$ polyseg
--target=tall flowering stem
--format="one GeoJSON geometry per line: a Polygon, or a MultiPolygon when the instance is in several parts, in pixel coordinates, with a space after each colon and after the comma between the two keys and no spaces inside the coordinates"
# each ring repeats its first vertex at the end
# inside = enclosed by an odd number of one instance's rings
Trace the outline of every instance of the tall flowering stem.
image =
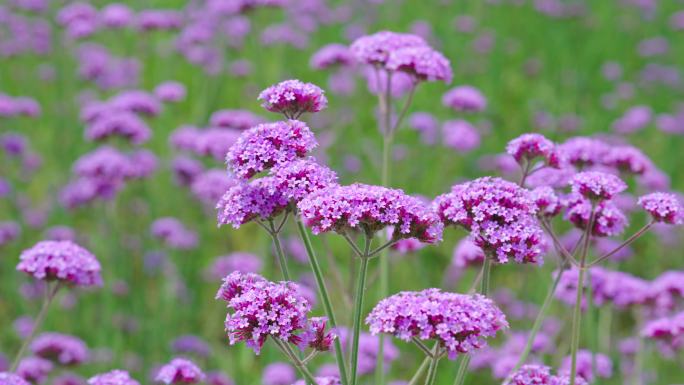
{"type": "Polygon", "coordinates": [[[281,341],[275,338],[274,341],[279,348],[290,360],[297,369],[305,378],[307,384],[316,384],[316,381],[312,374],[306,366],[306,362],[301,360],[288,344],[281,341]]]}
{"type": "Polygon", "coordinates": [[[577,352],[579,348],[579,344],[581,327],[581,309],[585,275],[588,268],[586,261],[591,234],[595,217],[595,206],[593,203],[588,223],[580,257],[579,266],[579,273],[578,277],[576,301],[572,320],[571,349],[570,355],[571,355],[570,385],[576,385],[575,381],[577,376],[577,352]]]}
{"type": "Polygon", "coordinates": [[[57,281],[51,286],[50,281],[46,282],[45,296],[40,310],[35,320],[30,333],[23,343],[16,355],[9,371],[14,372],[28,347],[43,323],[50,305],[52,302],[61,286],[61,282],[57,281]]]}
{"type": "Polygon", "coordinates": [[[351,385],[356,385],[357,381],[359,340],[364,298],[366,289],[366,283],[371,241],[372,239],[370,235],[366,231],[365,240],[365,244],[363,253],[361,256],[361,268],[359,268],[357,286],[355,296],[355,303],[353,312],[354,316],[352,333],[353,331],[351,355],[351,385]]]}
{"type": "MultiPolygon", "coordinates": [[[[337,329],[337,324],[331,301],[324,281],[322,272],[314,251],[306,229],[298,215],[296,220],[298,231],[306,249],[309,262],[315,278],[317,285],[331,329],[337,329]]],[[[347,371],[339,337],[334,340],[335,355],[342,385],[348,385],[348,380],[347,371]]]]}
{"type": "Polygon", "coordinates": [[[276,227],[273,221],[269,221],[269,226],[270,227],[266,228],[272,239],[278,260],[279,265],[283,276],[285,281],[293,281],[290,277],[289,271],[287,266],[287,262],[282,246],[279,235],[282,228],[287,219],[287,213],[286,215],[280,224],[276,227]]]}

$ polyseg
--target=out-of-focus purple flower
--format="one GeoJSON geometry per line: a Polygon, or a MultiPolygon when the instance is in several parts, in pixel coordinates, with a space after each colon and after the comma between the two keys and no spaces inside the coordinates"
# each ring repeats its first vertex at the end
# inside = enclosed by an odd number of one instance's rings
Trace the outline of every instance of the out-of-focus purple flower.
{"type": "Polygon", "coordinates": [[[453,75],[449,60],[441,53],[427,46],[414,46],[412,47],[406,47],[391,51],[385,66],[389,71],[399,71],[406,72],[419,81],[443,81],[447,84],[451,82],[453,75]]]}
{"type": "Polygon", "coordinates": [[[611,61],[604,63],[601,70],[604,77],[608,80],[617,80],[621,77],[623,72],[620,63],[611,61]]]}
{"type": "Polygon", "coordinates": [[[313,113],[318,112],[326,108],[328,102],[323,90],[317,86],[311,83],[305,83],[298,80],[287,80],[271,86],[262,91],[258,96],[258,100],[262,101],[262,107],[269,111],[283,114],[289,119],[295,119],[305,112],[313,113]]]}
{"type": "Polygon", "coordinates": [[[411,90],[415,85],[413,79],[406,73],[402,72],[394,73],[388,78],[388,72],[383,69],[379,69],[372,67],[367,67],[363,72],[363,74],[366,79],[369,92],[376,94],[382,92],[383,94],[387,92],[387,83],[390,82],[390,95],[394,98],[400,98],[411,90]]]}
{"type": "Polygon", "coordinates": [[[260,41],[263,46],[269,46],[277,44],[286,44],[298,49],[303,49],[307,47],[309,43],[309,35],[287,23],[282,23],[280,24],[272,24],[263,29],[260,37],[260,41]]]}
{"type": "Polygon", "coordinates": [[[261,258],[253,254],[244,252],[233,252],[233,253],[215,258],[210,267],[206,271],[206,275],[213,280],[219,280],[228,275],[234,271],[239,271],[243,273],[260,273],[263,264],[262,263],[261,258]]]}
{"type": "Polygon", "coordinates": [[[423,340],[436,339],[440,346],[446,349],[450,359],[455,359],[459,353],[467,353],[486,346],[486,338],[494,337],[499,330],[509,328],[505,315],[490,299],[480,295],[466,295],[444,292],[437,289],[428,289],[418,292],[401,292],[379,302],[366,319],[372,334],[386,333],[408,342],[414,337],[423,340]]]}
{"type": "Polygon", "coordinates": [[[292,385],[296,380],[296,371],[290,364],[282,362],[276,362],[266,366],[262,374],[262,385],[292,385]]]}
{"type": "Polygon", "coordinates": [[[127,27],[134,21],[134,13],[127,5],[119,3],[112,3],[105,6],[100,12],[100,19],[104,26],[115,29],[127,27]]]}
{"type": "Polygon", "coordinates": [[[171,248],[184,250],[196,248],[198,242],[197,235],[194,231],[187,229],[178,219],[171,217],[164,217],[158,219],[153,222],[150,228],[150,232],[152,236],[161,240],[171,248]]]}
{"type": "Polygon", "coordinates": [[[652,162],[642,151],[635,147],[631,146],[616,146],[610,148],[603,159],[603,163],[608,166],[612,166],[621,171],[633,174],[640,175],[653,169],[654,167],[652,162]]]}
{"type": "Polygon", "coordinates": [[[530,192],[531,198],[533,199],[539,210],[538,215],[546,217],[553,217],[559,214],[563,207],[559,198],[551,187],[547,186],[541,186],[534,189],[530,192]]]}
{"type": "Polygon", "coordinates": [[[318,145],[312,132],[304,123],[296,120],[290,120],[283,122],[267,123],[258,125],[244,132],[230,149],[226,157],[226,161],[229,167],[238,178],[247,179],[260,172],[304,156],[318,145]]]}
{"type": "MultiPolygon", "coordinates": [[[[600,201],[595,208],[593,224],[591,231],[592,235],[601,237],[618,235],[623,232],[628,223],[626,216],[618,209],[613,201],[600,201]]],[[[592,202],[580,196],[574,194],[568,198],[566,203],[567,209],[565,216],[566,220],[568,220],[577,227],[584,230],[589,224],[592,208],[592,202]]]]}
{"type": "Polygon", "coordinates": [[[83,363],[88,359],[89,353],[88,349],[85,343],[79,338],[69,335],[57,333],[42,333],[30,344],[30,349],[36,356],[52,360],[61,365],[77,365],[83,363]]]}
{"type": "Polygon", "coordinates": [[[78,286],[99,286],[102,282],[100,274],[100,265],[96,258],[87,250],[70,241],[42,241],[21,253],[17,270],[22,271],[39,280],[56,280],[78,286]]]}
{"type": "Polygon", "coordinates": [[[171,342],[171,348],[174,353],[179,354],[195,354],[202,358],[208,357],[211,353],[211,349],[208,343],[201,338],[197,336],[193,335],[182,335],[177,338],[171,342]]]}
{"type": "Polygon", "coordinates": [[[221,372],[216,371],[206,372],[206,377],[205,381],[207,385],[234,385],[233,380],[225,374],[221,372]]]}
{"type": "Polygon", "coordinates": [[[439,124],[436,118],[431,114],[427,112],[416,112],[409,116],[408,121],[409,126],[420,133],[421,139],[425,144],[431,145],[436,143],[439,130],[439,124]]]}
{"type": "Polygon", "coordinates": [[[155,377],[155,381],[163,383],[167,385],[176,384],[192,384],[204,382],[205,375],[198,366],[188,359],[180,358],[174,358],[167,364],[161,367],[155,377]]]}
{"type": "Polygon", "coordinates": [[[275,182],[273,177],[265,177],[249,182],[239,182],[229,188],[216,204],[218,226],[230,224],[236,229],[242,225],[255,219],[262,220],[269,220],[274,218],[286,209],[289,201],[283,194],[272,187],[275,182]]]}
{"type": "Polygon", "coordinates": [[[17,366],[16,373],[17,374],[27,381],[36,384],[43,384],[55,366],[48,360],[38,357],[29,356],[22,359],[17,366]]]}
{"type": "MultiPolygon", "coordinates": [[[[599,353],[593,353],[587,350],[579,350],[577,353],[577,375],[585,380],[589,383],[593,383],[597,378],[610,378],[613,374],[612,366],[613,366],[611,359],[606,355],[599,353]],[[593,372],[593,362],[596,361],[596,373],[593,372]]],[[[569,375],[571,363],[571,357],[564,357],[558,372],[565,375],[569,375]]]]}
{"type": "Polygon", "coordinates": [[[638,203],[642,208],[650,214],[654,221],[670,224],[680,225],[684,223],[684,209],[681,202],[674,194],[657,192],[640,197],[638,203]]]}
{"type": "Polygon", "coordinates": [[[19,375],[7,372],[0,372],[0,383],[4,385],[30,385],[30,383],[21,376],[19,375]]]}
{"type": "Polygon", "coordinates": [[[667,39],[663,37],[655,37],[641,40],[638,45],[637,49],[640,56],[645,57],[650,57],[662,55],[666,54],[669,50],[669,43],[667,39]]]}
{"type": "Polygon", "coordinates": [[[480,134],[477,129],[472,124],[465,120],[457,119],[459,120],[450,120],[443,123],[442,130],[443,141],[445,145],[457,151],[467,153],[479,147],[481,142],[480,134]]]}
{"type": "Polygon", "coordinates": [[[354,59],[350,50],[347,46],[340,44],[330,44],[320,48],[311,58],[310,65],[312,68],[320,70],[330,68],[334,66],[348,66],[354,63],[354,59]]]}
{"type": "Polygon", "coordinates": [[[66,372],[54,378],[52,382],[53,385],[86,385],[86,380],[82,377],[78,375],[72,373],[66,372]]]}
{"type": "Polygon", "coordinates": [[[21,228],[17,222],[11,221],[2,221],[0,224],[0,246],[3,246],[9,243],[18,238],[21,232],[21,228]]]}
{"type": "Polygon", "coordinates": [[[210,121],[210,125],[214,127],[230,128],[243,131],[257,125],[265,122],[264,118],[247,110],[229,110],[218,110],[211,114],[210,121]]]}
{"type": "Polygon", "coordinates": [[[69,241],[76,242],[77,237],[76,233],[74,229],[68,226],[54,226],[47,229],[45,233],[45,239],[56,241],[69,241]]]}
{"type": "Polygon", "coordinates": [[[173,81],[168,81],[160,84],[155,88],[154,93],[155,95],[160,101],[169,103],[182,101],[185,99],[187,91],[185,86],[181,83],[173,81]]]}
{"type": "Polygon", "coordinates": [[[592,201],[598,201],[609,200],[626,189],[627,185],[618,177],[614,175],[595,171],[587,171],[576,174],[571,180],[570,185],[573,192],[582,196],[592,201]]]}
{"type": "MultiPolygon", "coordinates": [[[[608,238],[597,238],[593,240],[594,242],[594,246],[595,252],[599,255],[603,255],[613,251],[619,246],[620,246],[622,242],[614,239],[608,238]]],[[[611,261],[618,262],[626,260],[633,256],[634,252],[629,246],[625,246],[618,251],[612,254],[610,258],[611,261]]]]}
{"type": "Polygon", "coordinates": [[[560,156],[556,149],[555,144],[540,134],[528,133],[520,136],[510,141],[506,147],[506,152],[515,158],[523,167],[527,167],[536,159],[540,158],[548,165],[552,167],[559,168],[560,164],[560,156]]]}
{"type": "Polygon", "coordinates": [[[139,385],[139,382],[132,378],[130,376],[128,372],[121,370],[112,370],[112,371],[104,373],[91,377],[88,381],[88,385],[139,385]]]}
{"type": "Polygon", "coordinates": [[[161,111],[161,105],[155,96],[145,91],[139,90],[132,90],[128,91],[125,91],[118,94],[109,101],[110,105],[114,108],[125,110],[151,117],[157,116],[161,111]]]}
{"type": "MultiPolygon", "coordinates": [[[[341,380],[337,377],[326,376],[324,377],[315,377],[314,379],[316,383],[315,385],[341,385],[341,380]]],[[[305,385],[307,382],[303,380],[299,380],[292,384],[293,385],[305,385]]]]}
{"type": "MultiPolygon", "coordinates": [[[[359,375],[364,375],[373,373],[377,366],[380,344],[380,340],[379,336],[364,332],[361,332],[359,338],[358,365],[358,371],[359,375]]],[[[387,371],[392,362],[399,358],[399,349],[393,344],[391,339],[385,338],[383,341],[383,359],[387,371]]],[[[351,346],[350,343],[351,331],[346,328],[340,328],[340,341],[343,349],[347,349],[351,346]]],[[[330,368],[326,375],[331,375],[338,376],[338,368],[335,366],[330,368]]],[[[324,375],[320,371],[319,375],[324,375]]]]}
{"type": "Polygon", "coordinates": [[[472,239],[467,237],[462,239],[461,239],[453,251],[452,258],[452,265],[460,269],[466,268],[473,265],[481,265],[485,258],[484,251],[474,243],[472,239]]]}
{"type": "Polygon", "coordinates": [[[28,142],[25,136],[21,134],[10,132],[3,134],[0,138],[0,145],[7,155],[13,157],[19,157],[23,156],[26,152],[28,147],[28,142]]]}
{"type": "Polygon", "coordinates": [[[651,121],[653,117],[653,113],[651,108],[647,106],[635,106],[626,111],[623,115],[614,122],[612,127],[615,132],[622,134],[630,134],[638,131],[646,127],[651,121]]]}
{"type": "Polygon", "coordinates": [[[559,150],[565,160],[566,160],[571,164],[581,169],[581,168],[601,163],[609,150],[609,146],[601,140],[587,137],[574,137],[569,139],[559,146],[559,150]]]}
{"type": "Polygon", "coordinates": [[[298,208],[306,225],[310,227],[315,234],[329,231],[344,232],[348,230],[363,230],[371,234],[386,227],[393,227],[393,238],[396,240],[404,238],[415,238],[427,243],[437,242],[441,240],[442,226],[439,218],[426,207],[420,199],[406,195],[402,190],[390,189],[384,187],[359,184],[354,184],[347,186],[332,186],[312,193],[299,202],[298,208]]]}
{"type": "Polygon", "coordinates": [[[202,163],[198,160],[185,156],[177,156],[172,163],[172,168],[175,180],[178,185],[185,186],[189,186],[204,170],[202,163]]]}
{"type": "Polygon", "coordinates": [[[225,170],[217,169],[210,169],[195,176],[191,185],[191,191],[196,198],[202,202],[210,206],[214,205],[220,200],[222,195],[230,188],[237,183],[225,170]]]}
{"type": "Polygon", "coordinates": [[[351,44],[350,49],[352,53],[358,62],[366,64],[379,65],[385,65],[387,62],[391,53],[402,48],[427,46],[427,43],[420,37],[415,35],[391,32],[392,31],[381,31],[374,34],[361,37],[356,40],[351,44]]]}
{"type": "Polygon", "coordinates": [[[142,31],[167,30],[172,30],[179,29],[183,23],[183,16],[180,11],[159,9],[151,9],[138,12],[136,23],[137,27],[142,31]]]}
{"type": "Polygon", "coordinates": [[[675,350],[678,350],[684,347],[684,342],[682,342],[682,338],[684,335],[684,312],[680,312],[669,317],[658,318],[647,323],[642,329],[640,333],[643,336],[654,340],[661,341],[666,343],[675,350]]]}
{"type": "Polygon", "coordinates": [[[485,109],[487,105],[487,101],[484,95],[475,87],[467,85],[463,85],[454,88],[445,93],[442,98],[442,104],[457,111],[466,112],[479,112],[485,109]]]}

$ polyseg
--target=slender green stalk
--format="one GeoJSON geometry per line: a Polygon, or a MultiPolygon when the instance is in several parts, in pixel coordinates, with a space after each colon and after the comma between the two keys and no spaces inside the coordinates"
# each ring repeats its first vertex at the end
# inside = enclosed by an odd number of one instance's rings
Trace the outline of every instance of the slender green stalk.
{"type": "Polygon", "coordinates": [[[596,307],[594,306],[593,295],[593,286],[591,283],[591,274],[588,275],[589,282],[587,290],[587,302],[586,317],[588,317],[587,327],[586,327],[589,337],[590,345],[590,349],[592,353],[591,368],[592,375],[596,375],[597,364],[598,342],[598,337],[596,321],[596,307]]]}
{"type": "Polygon", "coordinates": [[[35,320],[30,333],[28,337],[25,339],[16,355],[10,368],[9,372],[14,372],[17,367],[27,348],[33,339],[43,323],[50,305],[60,287],[60,283],[58,282],[51,288],[49,281],[46,285],[45,297],[40,310],[35,320]]]}
{"type": "MultiPolygon", "coordinates": [[[[323,303],[326,314],[331,328],[336,330],[337,324],[331,301],[323,278],[323,275],[316,257],[306,229],[298,216],[296,216],[297,227],[301,238],[305,246],[309,260],[318,288],[319,294],[323,303]]],[[[347,371],[342,350],[341,344],[338,338],[334,340],[335,355],[342,385],[348,385],[348,380],[347,371]]]]}
{"type": "Polygon", "coordinates": [[[511,372],[516,372],[525,362],[532,348],[534,342],[548,311],[549,307],[553,300],[555,292],[556,291],[565,268],[561,267],[552,285],[548,291],[544,301],[538,313],[527,339],[526,345],[513,371],[511,372]]]}
{"type": "Polygon", "coordinates": [[[437,370],[440,358],[440,356],[439,351],[437,351],[430,360],[430,363],[428,371],[426,378],[425,385],[433,385],[435,382],[437,374],[437,370]]]}
{"type": "MultiPolygon", "coordinates": [[[[285,281],[291,281],[291,277],[289,273],[289,270],[287,266],[287,262],[281,243],[278,231],[270,231],[269,232],[273,241],[275,250],[277,255],[278,261],[283,277],[285,281]]],[[[271,220],[270,227],[275,230],[275,228],[271,220]]]]}
{"type": "Polygon", "coordinates": [[[370,238],[367,234],[364,251],[364,255],[361,259],[361,267],[358,274],[357,289],[356,287],[353,327],[353,336],[351,352],[351,385],[357,385],[358,353],[361,320],[363,309],[363,305],[366,288],[366,283],[369,258],[367,257],[370,247],[370,238]]]}
{"type": "Polygon", "coordinates": [[[423,374],[428,368],[429,365],[431,361],[431,358],[427,355],[416,372],[407,385],[416,385],[423,374]]]}
{"type": "Polygon", "coordinates": [[[579,348],[579,344],[581,328],[581,317],[582,313],[581,309],[584,285],[584,280],[587,269],[586,262],[588,251],[589,242],[591,238],[591,232],[593,227],[595,212],[595,205],[592,204],[592,208],[587,228],[579,263],[579,274],[578,278],[576,300],[573,315],[571,335],[571,358],[570,385],[575,385],[575,381],[577,376],[577,352],[579,348]]]}
{"type": "Polygon", "coordinates": [[[316,384],[316,381],[312,374],[308,369],[306,365],[303,361],[299,359],[297,355],[286,342],[281,341],[275,338],[273,340],[279,348],[290,360],[297,369],[304,377],[307,384],[316,384]]]}
{"type": "Polygon", "coordinates": [[[470,355],[466,354],[467,355],[463,355],[454,381],[454,385],[462,385],[465,379],[466,374],[469,366],[470,359],[470,355]]]}

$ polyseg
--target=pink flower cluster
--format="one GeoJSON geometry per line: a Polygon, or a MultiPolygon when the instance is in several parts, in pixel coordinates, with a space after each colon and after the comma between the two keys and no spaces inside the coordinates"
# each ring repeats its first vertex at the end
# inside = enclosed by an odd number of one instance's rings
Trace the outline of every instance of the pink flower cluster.
{"type": "Polygon", "coordinates": [[[220,199],[216,205],[217,212],[218,226],[231,224],[236,229],[242,225],[255,219],[264,220],[273,219],[287,208],[289,201],[287,197],[275,187],[275,178],[270,176],[243,183],[238,183],[231,187],[220,199]]]}
{"type": "Polygon", "coordinates": [[[88,359],[89,351],[85,343],[80,339],[74,336],[57,333],[43,333],[37,337],[30,345],[31,351],[37,356],[55,361],[61,365],[75,365],[83,363],[88,359]]]}
{"type": "Polygon", "coordinates": [[[396,240],[404,238],[416,238],[422,242],[431,243],[438,242],[441,238],[443,226],[436,215],[418,199],[407,195],[401,190],[362,184],[353,184],[348,186],[332,186],[312,193],[299,202],[298,209],[306,225],[312,228],[314,234],[330,231],[343,232],[350,230],[363,230],[372,234],[386,227],[393,227],[393,238],[396,240]]]}
{"type": "MultiPolygon", "coordinates": [[[[628,225],[628,219],[612,200],[604,200],[595,205],[593,222],[591,230],[591,235],[601,237],[620,235],[628,225]]],[[[566,207],[565,219],[569,221],[577,227],[585,231],[588,226],[591,218],[592,204],[589,200],[577,194],[572,194],[566,199],[564,204],[566,207]]]]}
{"type": "Polygon", "coordinates": [[[197,246],[198,240],[197,234],[193,231],[186,228],[184,224],[178,219],[171,217],[164,217],[156,220],[151,224],[150,232],[152,236],[161,240],[168,246],[175,249],[179,249],[183,250],[192,249],[197,246]]]}
{"type": "Polygon", "coordinates": [[[625,190],[627,186],[620,178],[614,175],[596,171],[587,171],[576,174],[570,181],[570,185],[574,193],[582,195],[583,197],[592,201],[598,201],[609,200],[625,190]]]}
{"type": "Polygon", "coordinates": [[[21,253],[17,270],[22,271],[39,280],[50,281],[54,280],[78,286],[99,286],[102,282],[100,271],[101,267],[95,256],[85,249],[70,241],[42,241],[21,253]]]}
{"type": "MultiPolygon", "coordinates": [[[[565,376],[556,376],[551,374],[551,368],[541,365],[524,365],[516,372],[511,375],[503,385],[569,385],[569,378],[565,376]]],[[[587,385],[587,382],[582,378],[576,378],[574,385],[587,385]]]]}
{"type": "Polygon", "coordinates": [[[673,194],[657,192],[640,197],[637,203],[652,216],[653,220],[657,222],[661,222],[669,224],[680,225],[684,223],[684,209],[679,199],[673,194]]]}
{"type": "Polygon", "coordinates": [[[178,384],[192,384],[204,382],[205,375],[197,365],[188,359],[180,358],[175,358],[160,368],[155,377],[156,382],[161,382],[167,385],[178,384]]]}
{"type": "Polygon", "coordinates": [[[335,172],[324,166],[320,165],[312,158],[306,158],[292,161],[276,167],[272,169],[273,181],[271,194],[278,192],[289,200],[299,202],[314,191],[337,185],[337,176],[335,172]]]}
{"type": "Polygon", "coordinates": [[[123,370],[112,370],[112,371],[104,373],[91,377],[88,381],[88,385],[139,385],[139,382],[134,379],[130,377],[129,373],[123,370]]]}
{"type": "Polygon", "coordinates": [[[467,295],[443,292],[438,289],[428,289],[418,292],[401,292],[380,301],[371,312],[366,319],[372,334],[386,333],[409,342],[413,337],[423,340],[437,340],[447,351],[450,359],[455,359],[459,353],[467,353],[486,346],[486,338],[494,337],[497,332],[508,327],[505,315],[490,299],[480,295],[467,295]]]}
{"type": "Polygon", "coordinates": [[[265,89],[258,95],[258,100],[262,101],[262,107],[269,111],[283,114],[289,119],[296,119],[305,112],[316,113],[326,108],[328,102],[323,90],[317,86],[311,83],[305,83],[298,80],[286,80],[265,89]]]}
{"type": "Polygon", "coordinates": [[[528,133],[514,139],[509,142],[506,147],[507,153],[515,158],[518,163],[522,165],[528,165],[537,159],[541,159],[546,164],[552,167],[559,168],[561,160],[555,144],[551,141],[540,134],[532,133],[528,133]]]}

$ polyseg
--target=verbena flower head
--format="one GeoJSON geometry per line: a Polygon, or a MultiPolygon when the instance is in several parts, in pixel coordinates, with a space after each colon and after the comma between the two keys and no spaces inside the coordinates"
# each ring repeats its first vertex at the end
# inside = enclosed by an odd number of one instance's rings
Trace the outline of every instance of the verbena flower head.
{"type": "Polygon", "coordinates": [[[229,128],[244,131],[254,126],[265,122],[265,118],[246,110],[219,110],[211,114],[210,121],[210,125],[213,127],[229,128]]]}
{"type": "Polygon", "coordinates": [[[653,280],[650,286],[649,300],[656,309],[656,311],[663,310],[668,313],[675,309],[679,301],[684,298],[684,271],[669,270],[663,273],[653,280]]]}
{"type": "Polygon", "coordinates": [[[542,159],[547,165],[557,168],[560,166],[560,159],[554,143],[540,134],[532,133],[526,133],[510,141],[507,145],[506,152],[515,158],[518,163],[526,165],[538,159],[542,159]]]}
{"type": "Polygon", "coordinates": [[[451,192],[437,197],[433,203],[433,208],[446,225],[458,225],[470,231],[476,245],[482,248],[487,256],[500,263],[506,263],[511,258],[520,263],[541,263],[543,234],[536,219],[537,207],[532,200],[528,191],[511,182],[498,178],[485,177],[453,186],[451,192]]]}
{"type": "Polygon", "coordinates": [[[684,336],[684,311],[671,316],[659,318],[648,322],[646,324],[640,332],[643,337],[663,342],[670,345],[676,349],[680,349],[684,346],[681,341],[684,336]]]}
{"type": "Polygon", "coordinates": [[[498,331],[508,327],[505,315],[490,299],[480,295],[467,295],[443,292],[438,289],[428,289],[418,292],[402,292],[389,297],[379,302],[365,320],[372,334],[386,333],[408,342],[414,337],[423,340],[437,340],[441,346],[447,350],[449,359],[455,359],[459,353],[467,353],[486,346],[486,338],[494,337],[498,331]]]}
{"type": "Polygon", "coordinates": [[[258,354],[268,337],[299,345],[303,340],[299,334],[305,332],[308,324],[307,315],[311,307],[307,300],[301,296],[298,286],[292,282],[284,282],[276,283],[268,281],[255,274],[244,274],[236,272],[226,277],[216,297],[226,301],[232,313],[228,313],[225,324],[229,337],[231,345],[243,341],[258,354]]]}
{"type": "Polygon", "coordinates": [[[551,373],[551,369],[548,367],[540,365],[523,365],[517,372],[513,373],[510,377],[503,385],[552,385],[556,379],[551,373]]]}
{"type": "Polygon", "coordinates": [[[301,341],[300,345],[302,348],[307,347],[321,352],[325,352],[331,349],[333,341],[338,337],[335,331],[332,331],[327,328],[327,317],[314,317],[309,319],[309,322],[307,328],[301,336],[301,341]]]}
{"type": "Polygon", "coordinates": [[[315,69],[326,69],[335,66],[348,66],[354,63],[354,59],[350,50],[347,46],[340,44],[329,44],[321,48],[311,57],[310,66],[315,69]]]}
{"type": "Polygon", "coordinates": [[[440,241],[443,227],[439,219],[420,199],[406,195],[402,190],[362,184],[353,184],[346,186],[334,186],[313,192],[298,203],[298,209],[307,226],[311,227],[314,234],[330,231],[343,232],[351,229],[368,231],[372,234],[386,227],[393,227],[393,238],[396,240],[404,238],[416,238],[423,242],[430,243],[440,241]]]}
{"type": "Polygon", "coordinates": [[[407,47],[395,50],[390,53],[385,67],[391,71],[401,71],[409,74],[419,81],[444,81],[446,84],[451,82],[453,75],[449,60],[439,52],[427,46],[416,46],[412,47],[407,47]]]}
{"type": "Polygon", "coordinates": [[[266,366],[263,371],[262,376],[262,385],[292,385],[296,380],[296,371],[290,364],[282,362],[276,362],[266,366]]]}
{"type": "Polygon", "coordinates": [[[619,171],[637,175],[641,175],[653,169],[654,166],[651,160],[642,151],[635,147],[631,146],[616,146],[610,148],[604,156],[603,163],[608,166],[614,167],[619,171]]]}
{"type": "Polygon", "coordinates": [[[151,224],[150,232],[153,236],[163,241],[168,246],[175,249],[179,249],[184,250],[196,248],[198,241],[197,233],[185,227],[185,225],[178,219],[171,217],[164,217],[156,220],[151,224]]]}
{"type": "Polygon", "coordinates": [[[272,171],[274,182],[271,187],[276,190],[272,193],[278,191],[288,199],[293,201],[298,202],[311,193],[318,190],[337,185],[337,176],[335,172],[326,167],[319,164],[311,157],[306,159],[297,160],[275,167],[272,171]]]}
{"type": "Polygon", "coordinates": [[[168,81],[160,84],[156,87],[154,91],[155,95],[160,101],[170,103],[179,102],[185,99],[187,91],[185,85],[181,83],[173,81],[168,81]]]}
{"type": "Polygon", "coordinates": [[[171,348],[174,353],[181,354],[196,354],[196,355],[204,358],[208,357],[211,353],[211,348],[208,343],[201,338],[197,336],[188,334],[180,336],[171,342],[171,348]]]}
{"type": "Polygon", "coordinates": [[[684,209],[680,201],[674,194],[658,192],[654,192],[640,197],[637,203],[646,211],[650,214],[654,221],[661,222],[669,224],[680,225],[684,223],[684,209]]]}
{"type": "MultiPolygon", "coordinates": [[[[613,372],[611,359],[606,355],[599,353],[593,353],[587,350],[579,350],[577,353],[577,375],[589,383],[593,383],[598,378],[608,378],[612,377],[613,372]],[[592,370],[594,360],[596,363],[596,373],[592,370]]],[[[563,359],[559,372],[564,375],[569,375],[571,364],[571,357],[569,355],[563,359]]]]}
{"type": "Polygon", "coordinates": [[[352,53],[358,62],[366,64],[379,65],[385,65],[389,59],[390,53],[399,49],[409,47],[418,47],[427,45],[424,39],[416,35],[392,32],[390,31],[381,31],[374,34],[361,37],[354,41],[350,47],[352,53]]]}
{"type": "Polygon", "coordinates": [[[465,85],[463,86],[459,86],[452,89],[445,93],[442,98],[442,104],[457,111],[468,112],[478,112],[484,110],[487,105],[487,101],[484,95],[475,87],[465,85]]]}
{"type": "Polygon", "coordinates": [[[264,177],[253,181],[238,183],[231,187],[218,202],[216,206],[217,212],[218,226],[230,224],[237,229],[242,225],[256,219],[261,220],[267,220],[272,219],[284,211],[288,207],[289,199],[282,192],[273,187],[275,182],[274,177],[264,177]]]}
{"type": "Polygon", "coordinates": [[[478,246],[468,237],[461,239],[454,249],[452,257],[452,265],[461,269],[470,266],[483,264],[485,257],[484,251],[478,246]]]}
{"type": "Polygon", "coordinates": [[[62,365],[76,365],[84,362],[88,359],[89,351],[85,343],[79,338],[69,335],[57,333],[44,333],[40,335],[31,343],[30,348],[34,355],[44,358],[50,359],[62,365]]]}
{"type": "Polygon", "coordinates": [[[250,178],[256,174],[269,169],[277,165],[283,164],[305,156],[316,147],[317,143],[312,132],[304,123],[296,120],[291,120],[283,122],[267,123],[258,125],[243,133],[227,153],[226,160],[228,166],[237,177],[244,179],[250,178]]]}
{"type": "Polygon", "coordinates": [[[102,282],[100,271],[101,267],[94,255],[84,248],[70,241],[40,241],[31,248],[26,250],[21,253],[17,270],[22,271],[39,280],[51,281],[55,280],[77,286],[99,286],[102,282]]]}
{"type": "Polygon", "coordinates": [[[155,381],[163,383],[167,385],[176,384],[193,384],[203,382],[205,378],[204,374],[198,366],[188,359],[180,358],[175,358],[167,364],[161,367],[156,376],[155,381]]]}
{"type": "MultiPolygon", "coordinates": [[[[623,232],[628,223],[627,218],[618,208],[613,201],[601,201],[596,205],[592,230],[592,235],[601,237],[618,235],[623,232]]],[[[578,228],[585,230],[589,224],[592,208],[592,203],[587,199],[577,194],[573,194],[568,199],[566,204],[567,208],[565,218],[574,224],[578,228]]]]}
{"type": "Polygon", "coordinates": [[[5,385],[29,385],[31,384],[20,376],[12,373],[6,372],[0,372],[0,384],[5,385]]]}
{"type": "Polygon", "coordinates": [[[601,140],[585,137],[575,137],[568,140],[559,146],[559,149],[564,159],[574,166],[581,168],[597,164],[601,164],[605,156],[609,150],[609,146],[601,140]]]}
{"type": "Polygon", "coordinates": [[[54,365],[48,360],[38,357],[31,356],[21,359],[17,367],[16,373],[26,380],[32,383],[42,383],[46,380],[50,373],[54,369],[54,365]]]}
{"type": "Polygon", "coordinates": [[[627,185],[617,176],[597,171],[588,171],[578,173],[571,179],[570,184],[573,192],[580,194],[586,198],[593,201],[609,200],[626,189],[627,185]]]}
{"type": "Polygon", "coordinates": [[[262,107],[269,111],[283,114],[290,119],[295,119],[305,112],[316,113],[326,108],[328,102],[323,90],[317,86],[311,83],[305,83],[298,80],[286,80],[265,89],[258,95],[258,100],[262,101],[262,107]]]}
{"type": "Polygon", "coordinates": [[[563,207],[560,199],[552,188],[548,186],[542,186],[534,189],[530,192],[530,197],[533,199],[539,210],[538,215],[546,217],[553,217],[559,214],[563,207]]]}

